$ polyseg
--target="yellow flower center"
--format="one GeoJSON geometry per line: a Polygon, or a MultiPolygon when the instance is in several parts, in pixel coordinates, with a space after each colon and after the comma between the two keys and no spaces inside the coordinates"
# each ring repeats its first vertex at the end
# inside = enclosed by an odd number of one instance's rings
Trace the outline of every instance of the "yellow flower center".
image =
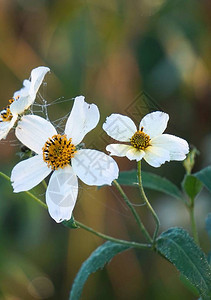
{"type": "Polygon", "coordinates": [[[71,143],[71,139],[67,140],[66,135],[63,135],[57,134],[48,139],[42,149],[43,151],[43,159],[52,170],[56,170],[59,168],[63,168],[69,164],[70,164],[70,159],[74,157],[74,153],[76,152],[76,147],[71,143]]]}
{"type": "Polygon", "coordinates": [[[139,149],[139,150],[143,150],[147,148],[150,144],[150,139],[149,135],[148,135],[143,132],[143,128],[140,129],[142,130],[139,130],[131,137],[130,142],[133,147],[139,149]]]}
{"type": "Polygon", "coordinates": [[[0,113],[0,122],[4,122],[9,121],[11,120],[13,116],[10,110],[10,104],[15,101],[14,100],[13,98],[9,100],[9,103],[11,103],[4,108],[3,109],[0,113]]]}

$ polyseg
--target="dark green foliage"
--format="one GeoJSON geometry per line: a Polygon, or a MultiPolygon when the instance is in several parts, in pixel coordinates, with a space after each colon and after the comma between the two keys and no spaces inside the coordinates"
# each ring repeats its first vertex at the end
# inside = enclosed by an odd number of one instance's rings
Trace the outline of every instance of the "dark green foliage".
{"type": "Polygon", "coordinates": [[[194,241],[184,229],[175,227],[176,228],[172,228],[161,234],[157,241],[157,248],[158,252],[162,255],[174,265],[180,272],[197,290],[202,299],[210,300],[211,294],[211,269],[209,265],[205,255],[200,248],[196,245],[194,241]]]}
{"type": "MultiPolygon", "coordinates": [[[[180,199],[182,198],[182,194],[178,187],[170,181],[165,178],[162,177],[148,172],[143,172],[142,170],[142,175],[143,187],[162,192],[171,196],[175,198],[180,199]]],[[[126,185],[131,186],[138,185],[137,180],[137,171],[135,170],[130,170],[132,171],[127,171],[121,172],[117,181],[122,185],[126,185]]]]}
{"type": "Polygon", "coordinates": [[[182,186],[184,190],[190,198],[193,201],[198,194],[201,190],[203,186],[203,185],[200,180],[196,177],[192,175],[186,175],[184,178],[183,183],[182,181],[182,186]]]}
{"type": "Polygon", "coordinates": [[[95,272],[99,269],[102,269],[106,263],[108,263],[113,257],[119,253],[129,249],[129,247],[124,245],[119,244],[108,241],[101,246],[96,249],[91,255],[83,264],[80,269],[74,281],[70,295],[70,296],[69,300],[76,300],[80,299],[80,298],[84,285],[88,278],[91,273],[95,272]]]}
{"type": "Polygon", "coordinates": [[[196,177],[206,186],[209,191],[211,191],[211,166],[209,166],[196,173],[193,175],[196,177]]]}

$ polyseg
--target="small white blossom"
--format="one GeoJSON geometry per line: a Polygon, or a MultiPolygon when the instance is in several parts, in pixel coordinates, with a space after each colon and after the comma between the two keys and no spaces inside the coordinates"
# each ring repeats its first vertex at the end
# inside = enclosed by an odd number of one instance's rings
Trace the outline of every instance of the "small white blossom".
{"type": "Polygon", "coordinates": [[[129,159],[139,161],[144,158],[147,163],[154,167],[159,167],[167,161],[175,160],[180,161],[184,160],[189,150],[188,144],[185,140],[173,135],[163,134],[167,126],[169,115],[163,112],[157,111],[148,114],[141,120],[138,131],[135,124],[129,117],[118,114],[113,114],[107,118],[105,123],[103,124],[103,128],[110,137],[122,142],[127,142],[127,144],[111,144],[106,147],[106,150],[112,155],[121,157],[125,156],[129,159]]]}
{"type": "Polygon", "coordinates": [[[14,190],[14,192],[20,192],[29,190],[38,184],[53,171],[53,173],[49,181],[46,193],[46,201],[50,215],[57,222],[70,219],[76,202],[78,191],[78,181],[77,176],[85,183],[89,185],[102,185],[106,184],[111,185],[112,181],[118,177],[119,171],[116,162],[109,156],[99,151],[88,149],[80,149],[79,145],[86,134],[98,125],[100,117],[98,107],[94,104],[85,103],[83,95],[75,98],[74,104],[71,112],[66,124],[65,130],[63,135],[59,134],[50,122],[38,116],[32,115],[23,116],[16,129],[16,135],[19,140],[30,149],[36,153],[36,155],[17,164],[12,170],[11,179],[14,190]]]}
{"type": "Polygon", "coordinates": [[[35,101],[36,95],[43,80],[46,73],[50,71],[50,69],[46,67],[41,66],[36,68],[32,70],[30,78],[32,79],[28,80],[24,80],[23,83],[23,88],[18,91],[14,93],[13,97],[9,101],[9,103],[6,108],[5,108],[1,111],[0,112],[0,140],[6,138],[6,137],[10,130],[14,125],[18,117],[18,115],[23,114],[25,110],[29,108],[33,103],[35,101]]]}

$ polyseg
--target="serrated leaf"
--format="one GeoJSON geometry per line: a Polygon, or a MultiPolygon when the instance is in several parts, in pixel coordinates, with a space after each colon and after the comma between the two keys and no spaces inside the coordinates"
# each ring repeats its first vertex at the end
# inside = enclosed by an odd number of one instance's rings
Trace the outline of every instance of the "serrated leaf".
{"type": "Polygon", "coordinates": [[[191,292],[196,296],[200,295],[199,294],[197,290],[190,282],[184,275],[180,274],[180,277],[179,277],[181,281],[187,289],[191,292]]]}
{"type": "Polygon", "coordinates": [[[201,190],[203,186],[203,185],[200,180],[196,177],[192,175],[185,175],[184,179],[182,183],[182,186],[184,190],[190,198],[193,201],[198,194],[201,190]]]}
{"type": "Polygon", "coordinates": [[[108,241],[96,249],[90,256],[82,265],[73,283],[72,288],[70,294],[69,300],[79,300],[85,283],[91,273],[95,272],[99,269],[102,269],[106,263],[108,263],[113,257],[119,253],[124,251],[130,248],[131,247],[123,245],[116,243],[115,243],[108,241]]]}
{"type": "MultiPolygon", "coordinates": [[[[143,187],[162,192],[178,199],[182,199],[182,194],[178,187],[170,181],[163,177],[147,172],[142,171],[142,175],[143,187]]],[[[128,171],[120,172],[119,177],[117,180],[119,184],[123,185],[132,186],[137,186],[137,171],[135,170],[130,170],[132,171],[128,171]]]]}
{"type": "Polygon", "coordinates": [[[205,227],[209,237],[209,238],[211,242],[211,213],[209,213],[205,221],[205,227]]]}
{"type": "Polygon", "coordinates": [[[202,299],[206,300],[210,300],[211,294],[211,269],[209,265],[205,255],[199,247],[195,243],[193,239],[189,236],[188,232],[181,228],[172,228],[164,232],[163,232],[157,240],[157,248],[158,252],[162,255],[174,265],[179,270],[181,274],[187,278],[190,282],[197,290],[202,299]]]}
{"type": "Polygon", "coordinates": [[[210,192],[211,190],[211,166],[209,166],[205,168],[198,172],[194,174],[193,175],[199,179],[207,188],[210,192]]]}
{"type": "MultiPolygon", "coordinates": [[[[211,213],[209,213],[205,221],[205,227],[209,237],[210,242],[211,244],[211,213]]],[[[208,261],[210,265],[211,263],[211,250],[208,254],[208,261]]]]}

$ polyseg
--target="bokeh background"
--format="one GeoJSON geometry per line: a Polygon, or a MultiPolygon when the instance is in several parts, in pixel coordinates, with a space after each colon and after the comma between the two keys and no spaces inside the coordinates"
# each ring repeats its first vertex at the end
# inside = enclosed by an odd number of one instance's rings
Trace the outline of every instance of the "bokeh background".
{"type": "MultiPolygon", "coordinates": [[[[1,93],[0,102],[2,109],[15,91],[21,88],[23,79],[28,78],[33,68],[42,65],[48,66],[51,70],[40,90],[38,104],[44,104],[42,97],[51,104],[48,108],[49,118],[62,130],[62,123],[57,121],[62,117],[67,116],[72,106],[71,98],[81,94],[86,96],[88,102],[97,104],[101,113],[100,125],[84,139],[87,146],[105,151],[105,145],[111,141],[102,131],[101,126],[107,116],[114,112],[130,115],[138,125],[142,116],[149,111],[160,109],[170,114],[168,132],[186,139],[200,151],[194,170],[197,171],[211,163],[211,125],[210,52],[211,4],[209,0],[140,0],[136,1],[116,0],[103,1],[91,0],[79,1],[63,0],[0,0],[0,79],[1,93]]],[[[45,211],[23,193],[13,194],[10,184],[0,177],[0,299],[8,300],[51,299],[67,299],[74,278],[82,263],[98,245],[104,241],[80,229],[69,230],[60,224],[56,224],[45,211]]],[[[89,278],[82,295],[84,300],[107,299],[123,300],[132,299],[173,299],[198,299],[180,282],[178,272],[166,261],[153,252],[131,250],[117,256],[106,267],[89,278]]],[[[116,237],[139,241],[144,241],[130,213],[113,187],[104,187],[98,190],[94,187],[89,187],[80,182],[80,191],[74,214],[76,219],[98,230],[116,237]]],[[[190,232],[189,217],[183,203],[159,193],[146,190],[161,220],[161,231],[173,226],[182,226],[190,232]]],[[[9,176],[13,166],[20,160],[20,144],[11,132],[6,140],[0,142],[0,170],[9,176]]],[[[210,194],[203,189],[196,202],[196,217],[202,249],[208,254],[209,246],[204,221],[210,208],[210,194]]],[[[184,174],[182,162],[170,162],[156,170],[143,162],[143,169],[166,177],[179,186],[184,174]]],[[[153,233],[154,223],[146,208],[138,205],[137,209],[149,230],[153,233]]],[[[116,159],[121,170],[129,170],[135,168],[135,164],[124,158],[116,159]]],[[[134,205],[141,203],[136,190],[129,188],[124,188],[134,205]]],[[[40,186],[32,191],[44,200],[44,190],[40,186]]],[[[35,106],[34,110],[43,115],[42,106],[35,106]]]]}

